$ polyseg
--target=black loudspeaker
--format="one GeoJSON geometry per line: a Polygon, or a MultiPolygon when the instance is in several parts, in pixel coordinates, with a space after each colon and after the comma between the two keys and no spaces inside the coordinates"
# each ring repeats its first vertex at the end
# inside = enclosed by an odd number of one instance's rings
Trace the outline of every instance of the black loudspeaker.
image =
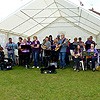
{"type": "Polygon", "coordinates": [[[48,68],[41,68],[41,73],[44,74],[42,73],[47,74],[56,74],[56,72],[57,74],[56,69],[54,65],[50,66],[46,67],[48,68]]]}

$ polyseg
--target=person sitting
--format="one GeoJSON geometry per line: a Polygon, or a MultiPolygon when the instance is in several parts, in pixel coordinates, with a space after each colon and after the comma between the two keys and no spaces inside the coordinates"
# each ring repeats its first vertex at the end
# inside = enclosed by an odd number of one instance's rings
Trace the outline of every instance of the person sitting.
{"type": "Polygon", "coordinates": [[[94,46],[96,45],[92,44],[91,43],[90,49],[87,50],[88,53],[93,53],[93,55],[89,56],[87,59],[87,66],[90,60],[91,62],[92,60],[92,70],[95,71],[95,62],[97,61],[98,51],[96,50],[94,46]]]}
{"type": "Polygon", "coordinates": [[[73,53],[73,54],[75,65],[75,66],[77,68],[73,69],[79,71],[80,62],[82,59],[82,51],[79,44],[78,44],[76,48],[73,53]]]}

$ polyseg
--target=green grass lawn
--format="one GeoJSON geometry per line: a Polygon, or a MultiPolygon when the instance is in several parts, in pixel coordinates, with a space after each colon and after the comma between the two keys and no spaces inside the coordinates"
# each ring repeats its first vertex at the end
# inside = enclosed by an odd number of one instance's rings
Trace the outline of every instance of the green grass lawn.
{"type": "Polygon", "coordinates": [[[5,71],[0,71],[0,100],[100,100],[100,73],[99,71],[93,72],[91,70],[85,71],[76,72],[71,68],[67,68],[63,70],[61,69],[57,69],[57,74],[41,74],[39,69],[26,69],[22,67],[14,67],[13,70],[5,71]]]}

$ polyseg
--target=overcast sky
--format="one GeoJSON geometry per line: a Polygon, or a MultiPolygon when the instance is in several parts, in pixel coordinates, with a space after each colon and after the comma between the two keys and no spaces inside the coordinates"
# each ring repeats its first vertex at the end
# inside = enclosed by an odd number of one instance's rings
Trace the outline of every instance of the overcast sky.
{"type": "MultiPolygon", "coordinates": [[[[2,20],[10,14],[11,14],[22,6],[29,2],[29,1],[33,1],[31,0],[0,0],[0,22],[2,20]]],[[[87,9],[92,8],[93,7],[96,11],[100,12],[100,0],[68,0],[71,1],[78,5],[80,4],[79,1],[80,1],[84,4],[84,8],[87,9]]]]}

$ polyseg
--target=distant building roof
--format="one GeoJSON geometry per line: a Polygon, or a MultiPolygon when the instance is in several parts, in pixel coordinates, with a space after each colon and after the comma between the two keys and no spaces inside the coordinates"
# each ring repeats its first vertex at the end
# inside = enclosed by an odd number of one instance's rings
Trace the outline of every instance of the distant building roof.
{"type": "Polygon", "coordinates": [[[93,9],[88,9],[91,11],[99,15],[100,15],[100,13],[96,11],[92,8],[93,9]]]}

